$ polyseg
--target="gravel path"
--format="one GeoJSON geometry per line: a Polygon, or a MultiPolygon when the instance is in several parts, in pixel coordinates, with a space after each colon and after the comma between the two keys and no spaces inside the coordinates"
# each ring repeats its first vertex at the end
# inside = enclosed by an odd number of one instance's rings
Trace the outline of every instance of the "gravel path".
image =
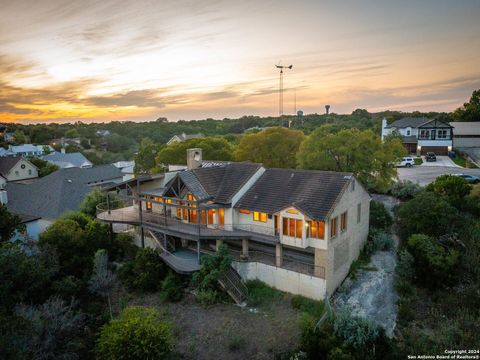
{"type": "MultiPolygon", "coordinates": [[[[395,246],[391,251],[379,251],[372,255],[369,267],[377,269],[375,270],[360,270],[355,280],[347,278],[342,286],[343,291],[338,291],[335,295],[333,300],[335,308],[340,308],[346,306],[350,308],[354,314],[370,319],[385,329],[387,335],[391,337],[395,328],[397,315],[397,295],[394,288],[394,272],[396,264],[396,249],[398,242],[398,237],[394,234],[395,246]]],[[[390,211],[397,202],[394,198],[387,196],[379,195],[381,196],[374,195],[374,200],[382,202],[390,211]]]]}

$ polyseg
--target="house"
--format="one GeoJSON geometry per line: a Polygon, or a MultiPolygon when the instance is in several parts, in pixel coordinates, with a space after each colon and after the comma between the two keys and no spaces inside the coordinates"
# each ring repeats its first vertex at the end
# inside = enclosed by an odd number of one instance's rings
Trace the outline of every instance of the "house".
{"type": "Polygon", "coordinates": [[[0,174],[7,182],[11,182],[29,179],[36,178],[38,177],[38,170],[36,166],[26,159],[19,157],[0,157],[0,174]]]}
{"type": "Polygon", "coordinates": [[[167,145],[170,145],[177,142],[180,142],[191,139],[203,138],[204,136],[204,135],[200,133],[196,134],[189,134],[183,133],[179,135],[174,135],[167,143],[167,145]]]}
{"type": "Polygon", "coordinates": [[[94,165],[82,154],[78,152],[70,153],[59,152],[55,152],[49,154],[42,157],[42,159],[56,165],[60,168],[89,168],[94,165]]]}
{"type": "Polygon", "coordinates": [[[9,143],[13,143],[15,139],[15,133],[13,132],[4,132],[3,136],[4,142],[9,143]]]}
{"type": "Polygon", "coordinates": [[[115,182],[121,182],[122,176],[120,170],[111,165],[104,165],[90,168],[73,168],[61,169],[39,179],[27,184],[23,183],[8,183],[6,187],[6,192],[8,196],[7,206],[10,212],[34,217],[41,218],[41,223],[39,226],[40,232],[65,213],[71,211],[78,211],[81,203],[87,194],[95,187],[99,187],[107,185],[111,185],[115,182]]]}
{"type": "Polygon", "coordinates": [[[24,145],[13,146],[9,146],[9,150],[13,155],[14,156],[20,156],[24,157],[33,156],[41,156],[45,154],[45,152],[51,152],[55,150],[49,145],[42,145],[22,144],[24,145]]]}
{"type": "Polygon", "coordinates": [[[96,133],[96,135],[102,137],[106,137],[111,135],[111,132],[108,130],[97,130],[96,133]]]}
{"type": "Polygon", "coordinates": [[[0,174],[0,190],[3,190],[5,188],[7,181],[7,180],[4,176],[0,174]]]}
{"type": "Polygon", "coordinates": [[[135,161],[133,160],[131,161],[120,161],[113,163],[114,166],[120,169],[123,175],[123,181],[129,180],[135,177],[134,170],[135,165],[135,161]]]}
{"type": "Polygon", "coordinates": [[[454,148],[471,148],[475,147],[480,148],[480,122],[451,122],[450,125],[455,128],[453,136],[453,144],[454,148]]]}
{"type": "Polygon", "coordinates": [[[438,120],[421,117],[422,118],[403,118],[388,125],[386,118],[382,120],[382,140],[389,135],[397,135],[401,136],[403,144],[409,153],[416,153],[424,155],[428,152],[433,152],[438,155],[447,155],[452,149],[453,126],[446,122],[438,120]]]}
{"type": "Polygon", "coordinates": [[[2,147],[0,147],[0,157],[14,156],[14,153],[11,151],[7,149],[5,149],[2,147]]]}
{"type": "Polygon", "coordinates": [[[370,196],[351,173],[266,168],[260,164],[245,162],[211,163],[206,167],[202,166],[201,149],[188,149],[187,154],[188,170],[172,172],[130,180],[105,189],[105,191],[126,191],[132,202],[127,206],[116,208],[108,202],[98,208],[105,210],[97,215],[97,219],[114,224],[128,224],[136,227],[139,244],[156,248],[168,266],[177,272],[187,274],[198,270],[201,255],[213,253],[221,243],[228,245],[228,250],[233,259],[233,272],[245,279],[258,279],[281,290],[316,299],[322,299],[332,294],[347,275],[351,264],[358,256],[368,234],[370,196]]]}

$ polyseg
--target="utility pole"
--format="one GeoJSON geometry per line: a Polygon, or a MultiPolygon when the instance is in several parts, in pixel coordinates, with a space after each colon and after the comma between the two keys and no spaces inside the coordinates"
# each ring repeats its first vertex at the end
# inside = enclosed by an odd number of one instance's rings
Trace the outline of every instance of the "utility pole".
{"type": "Polygon", "coordinates": [[[276,65],[275,64],[276,68],[280,69],[279,86],[279,116],[281,117],[283,114],[283,69],[292,69],[293,65],[285,66],[280,65],[276,65]]]}

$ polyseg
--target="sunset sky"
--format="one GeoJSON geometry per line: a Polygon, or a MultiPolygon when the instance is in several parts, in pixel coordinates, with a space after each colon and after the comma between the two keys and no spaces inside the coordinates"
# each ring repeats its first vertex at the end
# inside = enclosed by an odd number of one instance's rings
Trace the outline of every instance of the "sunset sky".
{"type": "Polygon", "coordinates": [[[480,0],[329,1],[205,0],[66,1],[60,0],[0,0],[0,122],[55,122],[127,120],[142,121],[165,117],[169,120],[238,117],[245,115],[278,115],[278,74],[274,64],[295,65],[285,76],[285,114],[293,113],[295,91],[298,108],[307,113],[324,113],[324,104],[330,104],[333,112],[348,113],[359,107],[370,111],[391,110],[450,111],[467,101],[472,91],[480,87],[480,0]]]}

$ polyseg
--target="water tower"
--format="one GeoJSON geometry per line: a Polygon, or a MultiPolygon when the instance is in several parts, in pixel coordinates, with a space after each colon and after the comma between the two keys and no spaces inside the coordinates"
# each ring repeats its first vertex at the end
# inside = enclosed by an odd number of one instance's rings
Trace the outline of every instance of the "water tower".
{"type": "Polygon", "coordinates": [[[326,113],[327,116],[329,113],[330,105],[326,104],[328,105],[325,105],[326,113]]]}

